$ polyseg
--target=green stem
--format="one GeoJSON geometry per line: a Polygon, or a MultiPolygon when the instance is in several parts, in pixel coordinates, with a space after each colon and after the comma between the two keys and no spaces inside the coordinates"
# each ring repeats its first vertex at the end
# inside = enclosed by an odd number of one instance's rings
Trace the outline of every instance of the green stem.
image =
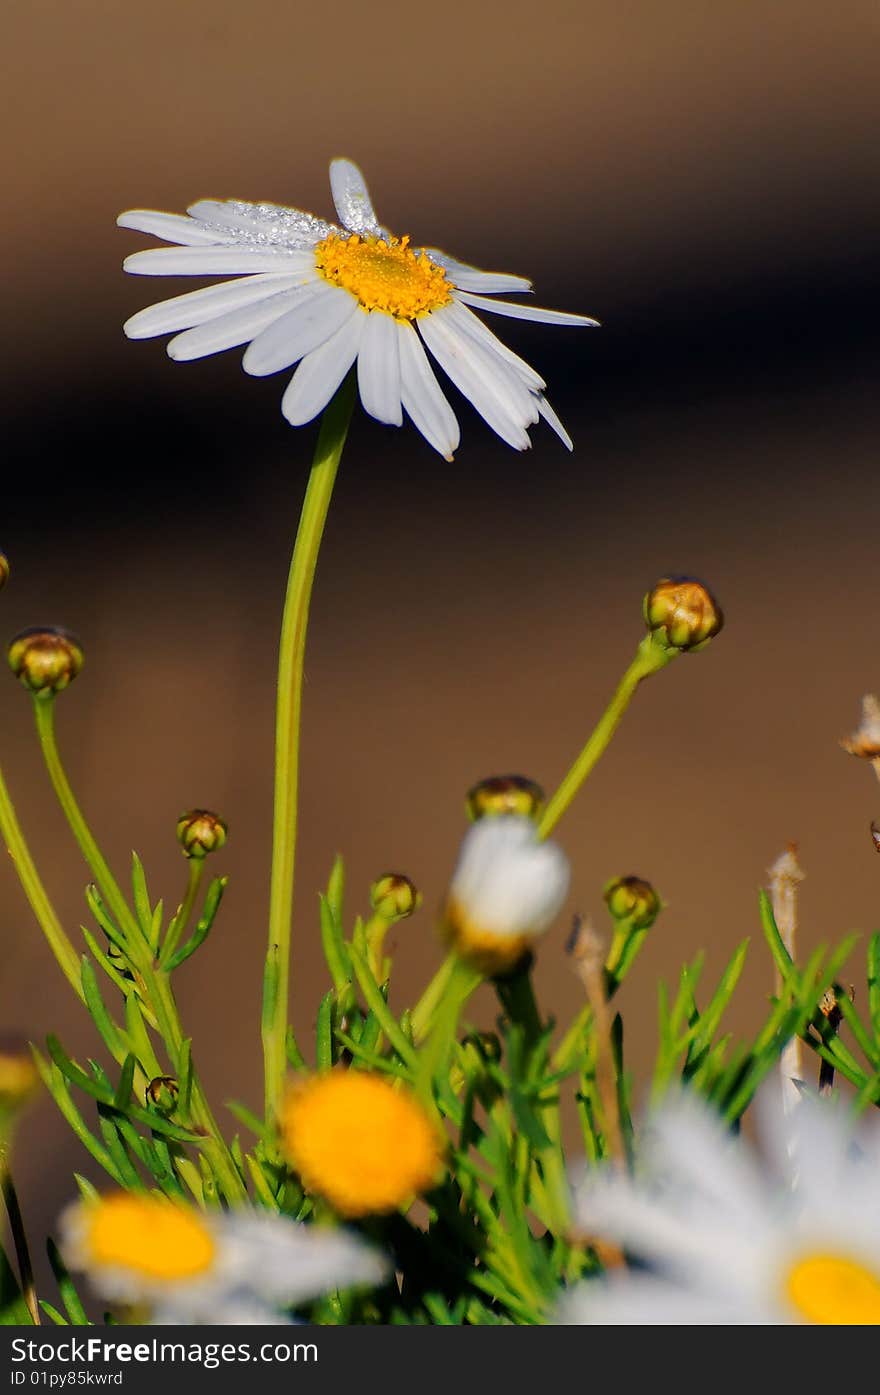
{"type": "Polygon", "coordinates": [[[4,1141],[0,1143],[0,1184],[8,1218],[19,1270],[21,1292],[34,1325],[40,1325],[40,1313],[32,1264],[23,1220],[9,1162],[9,1143],[4,1141]]]}
{"type": "Polygon", "coordinates": [[[542,839],[548,836],[570,805],[608,745],[640,682],[645,678],[663,668],[679,651],[662,647],[649,635],[641,642],[634,659],[623,676],[608,706],[587,742],[545,808],[538,825],[538,837],[542,839]]]}
{"type": "Polygon", "coordinates": [[[0,831],[28,900],[39,924],[62,971],[81,1000],[85,997],[82,988],[79,957],[63,929],[37,871],[19,823],[5,780],[0,771],[0,831]]]}
{"type": "Polygon", "coordinates": [[[161,951],[160,960],[161,964],[167,964],[178,945],[189,923],[204,871],[205,861],[201,858],[189,858],[188,863],[188,883],[183,902],[169,927],[165,942],[161,951]]]}
{"type": "Polygon", "coordinates": [[[278,672],[273,840],[269,920],[269,941],[265,981],[262,1026],[267,1122],[278,1117],[286,1068],[285,1039],[289,1015],[289,972],[297,819],[300,723],[304,654],[310,601],[317,559],[335,479],[348,430],[355,397],[354,377],[350,375],[324,413],[302,510],[290,568],[282,624],[278,672]]]}
{"type": "Polygon", "coordinates": [[[411,1015],[412,1038],[416,1046],[420,1045],[430,1033],[434,1015],[454,973],[459,958],[454,952],[449,954],[432,978],[413,1009],[411,1015]]]}
{"type": "Polygon", "coordinates": [[[134,915],[128,906],[79,806],[68,779],[58,751],[54,723],[54,695],[34,697],[34,709],[39,740],[49,776],[59,802],[84,857],[110,910],[132,949],[143,937],[134,915]]]}

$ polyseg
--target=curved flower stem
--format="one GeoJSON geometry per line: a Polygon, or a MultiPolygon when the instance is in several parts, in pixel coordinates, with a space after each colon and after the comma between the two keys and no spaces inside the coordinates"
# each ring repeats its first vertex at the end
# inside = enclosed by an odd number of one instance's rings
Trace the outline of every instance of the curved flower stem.
{"type": "Polygon", "coordinates": [[[350,374],[324,413],[300,519],[289,574],[280,641],[277,695],[273,843],[269,919],[269,939],[264,986],[262,1029],[267,1123],[278,1116],[286,1064],[285,1042],[289,1013],[289,968],[296,840],[301,706],[304,654],[310,601],[318,554],[339,462],[347,434],[355,397],[354,377],[350,374]]]}
{"type": "Polygon", "coordinates": [[[84,1000],[79,956],[63,929],[37,871],[21,828],[4,778],[0,770],[0,833],[15,867],[18,876],[36,918],[62,971],[79,997],[84,1000]]]}
{"type": "Polygon", "coordinates": [[[168,963],[175,951],[183,934],[188,926],[203,875],[205,863],[203,858],[189,858],[188,863],[188,880],[185,895],[180,907],[170,924],[166,938],[161,950],[160,961],[163,965],[168,963]]]}
{"type": "Polygon", "coordinates": [[[542,839],[548,836],[570,805],[608,745],[640,682],[663,667],[681,651],[670,648],[664,648],[648,635],[640,644],[635,657],[623,676],[608,706],[584,747],[548,803],[538,823],[537,836],[542,839]]]}
{"type": "Polygon", "coordinates": [[[54,725],[54,695],[33,698],[37,730],[44,759],[57,798],[85,859],[117,923],[132,947],[142,938],[142,933],[95,839],[72,790],[58,751],[54,725]]]}
{"type": "MultiPolygon", "coordinates": [[[[125,937],[128,953],[143,982],[149,1004],[155,1012],[160,1032],[174,1068],[177,1073],[184,1035],[168,975],[157,967],[150,946],[100,850],[73,792],[58,751],[54,727],[54,698],[37,698],[34,703],[38,735],[49,775],[60,804],[83,855],[125,937]]],[[[226,1198],[232,1202],[246,1200],[246,1190],[199,1082],[194,1076],[191,1097],[192,1122],[205,1133],[204,1152],[209,1159],[226,1198]]]]}
{"type": "Polygon", "coordinates": [[[9,1143],[5,1139],[0,1142],[0,1188],[2,1192],[19,1269],[21,1293],[34,1325],[40,1325],[40,1313],[33,1270],[25,1228],[11,1171],[9,1156],[9,1143]]]}

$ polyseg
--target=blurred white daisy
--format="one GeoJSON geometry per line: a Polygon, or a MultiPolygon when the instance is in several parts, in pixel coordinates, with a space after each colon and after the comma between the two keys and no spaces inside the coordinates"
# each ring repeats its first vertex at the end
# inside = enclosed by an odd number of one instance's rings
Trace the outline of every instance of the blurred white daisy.
{"type": "Polygon", "coordinates": [[[154,1195],[117,1192],[70,1206],[61,1217],[61,1250],[69,1268],[86,1272],[95,1291],[107,1300],[152,1306],[162,1322],[215,1322],[218,1312],[263,1313],[300,1305],[333,1290],[382,1283],[390,1269],[381,1255],[348,1230],[306,1225],[276,1214],[246,1210],[208,1214],[154,1195]]]}
{"type": "Polygon", "coordinates": [[[559,912],[569,889],[570,868],[563,850],[551,841],[538,841],[536,827],[531,818],[520,815],[501,815],[479,819],[465,834],[447,896],[444,919],[447,936],[457,952],[484,973],[497,973],[513,966],[539,935],[546,931],[559,912]]]}
{"type": "Polygon", "coordinates": [[[762,1140],[766,1142],[772,1167],[763,1171],[745,1142],[730,1135],[718,1117],[693,1098],[683,1098],[659,1112],[641,1151],[644,1179],[634,1181],[619,1174],[585,1174],[575,1193],[577,1224],[584,1233],[616,1242],[648,1268],[581,1283],[564,1297],[557,1319],[563,1323],[630,1324],[795,1324],[880,1325],[880,1124],[876,1119],[859,1135],[841,1106],[804,1097],[800,1109],[785,1116],[777,1095],[769,1108],[766,1095],[760,1102],[762,1140]]]}
{"type": "Polygon", "coordinates": [[[531,283],[521,277],[480,271],[433,249],[413,249],[407,237],[396,238],[377,222],[361,171],[349,160],[335,159],[330,166],[331,188],[341,227],[295,209],[264,203],[200,200],[183,216],[141,209],[123,213],[117,223],[179,245],[135,253],[124,260],[125,271],[147,275],[233,276],[237,278],[153,305],[128,319],[124,332],[133,339],[173,333],[167,352],[176,360],[194,359],[246,344],[243,366],[252,375],[265,376],[299,364],[282,398],[282,413],[292,425],[305,424],[324,409],[355,362],[361,402],[367,412],[381,422],[400,426],[405,412],[429,443],[449,460],[459,443],[459,425],[432,369],[426,350],[500,437],[520,451],[531,445],[526,430],[543,416],[570,450],[571,440],[544,395],[545,381],[491,332],[473,310],[553,324],[596,325],[587,317],[492,298],[502,292],[529,292],[531,283]]]}

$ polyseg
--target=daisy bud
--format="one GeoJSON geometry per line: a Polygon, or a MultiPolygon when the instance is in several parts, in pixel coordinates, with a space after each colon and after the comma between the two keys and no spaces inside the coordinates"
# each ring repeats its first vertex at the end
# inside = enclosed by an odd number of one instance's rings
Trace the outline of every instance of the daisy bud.
{"type": "Polygon", "coordinates": [[[683,652],[700,650],[721,630],[723,623],[723,612],[708,589],[696,579],[680,576],[662,578],[646,596],[644,602],[644,617],[649,630],[666,647],[683,652]]]}
{"type": "Polygon", "coordinates": [[[17,1113],[36,1091],[39,1085],[39,1075],[27,1042],[22,1038],[9,1035],[0,1037],[0,1115],[6,1118],[17,1113]]]}
{"type": "Polygon", "coordinates": [[[537,938],[546,931],[562,907],[568,891],[570,872],[567,857],[555,843],[538,840],[534,823],[527,816],[505,815],[478,820],[465,835],[447,898],[444,919],[445,934],[458,954],[482,973],[492,975],[506,972],[516,965],[537,938]]]}
{"type": "Polygon", "coordinates": [[[862,698],[862,717],[859,727],[850,737],[841,741],[841,746],[849,753],[862,759],[874,761],[880,759],[880,704],[874,695],[868,694],[862,698]]]}
{"type": "Polygon", "coordinates": [[[610,912],[615,921],[626,921],[633,930],[646,930],[654,923],[661,908],[661,902],[651,883],[635,876],[617,878],[609,882],[604,889],[604,898],[610,912]]]}
{"type": "Polygon", "coordinates": [[[528,778],[516,775],[490,777],[479,782],[468,793],[466,801],[467,812],[472,822],[487,816],[514,814],[536,819],[544,804],[544,793],[540,786],[528,778]]]}
{"type": "Polygon", "coordinates": [[[0,552],[0,589],[2,589],[8,579],[10,570],[8,559],[1,549],[0,552]]]}
{"type": "Polygon", "coordinates": [[[477,1054],[482,1062],[489,1064],[496,1064],[501,1060],[502,1050],[500,1039],[495,1032],[481,1031],[474,1031],[467,1034],[462,1041],[463,1046],[472,1048],[477,1054]]]}
{"type": "Polygon", "coordinates": [[[418,909],[422,899],[413,882],[403,874],[389,873],[379,878],[372,886],[370,892],[371,905],[375,913],[383,919],[389,921],[394,921],[409,917],[418,909]]]}
{"type": "Polygon", "coordinates": [[[188,858],[202,859],[212,852],[223,847],[227,837],[227,825],[218,815],[206,810],[193,810],[182,815],[177,824],[176,833],[184,854],[188,858]]]}
{"type": "Polygon", "coordinates": [[[167,1076],[158,1076],[150,1081],[145,1092],[145,1103],[147,1107],[166,1117],[173,1113],[176,1107],[179,1094],[179,1084],[175,1078],[167,1076]]]}
{"type": "Polygon", "coordinates": [[[38,698],[48,698],[67,687],[80,672],[84,661],[83,651],[76,638],[63,629],[51,627],[33,627],[22,632],[14,638],[9,647],[8,656],[10,667],[23,684],[38,698]]]}

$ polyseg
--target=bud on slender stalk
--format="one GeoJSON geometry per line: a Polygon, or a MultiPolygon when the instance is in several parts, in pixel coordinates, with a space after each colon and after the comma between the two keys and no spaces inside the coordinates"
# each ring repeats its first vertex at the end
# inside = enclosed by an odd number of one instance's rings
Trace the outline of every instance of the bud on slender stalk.
{"type": "Polygon", "coordinates": [[[179,1094],[179,1083],[174,1077],[160,1076],[152,1079],[146,1087],[145,1096],[145,1103],[147,1107],[166,1117],[173,1113],[177,1105],[179,1094]]]}
{"type": "Polygon", "coordinates": [[[11,669],[25,686],[38,698],[45,699],[66,688],[81,671],[84,660],[82,648],[74,636],[61,628],[49,627],[34,627],[21,632],[9,645],[8,658],[11,669]]]}
{"type": "Polygon", "coordinates": [[[395,873],[386,873],[371,886],[370,893],[371,905],[375,913],[386,921],[392,922],[411,916],[420,906],[422,899],[413,882],[403,874],[395,873]]]}
{"type": "Polygon", "coordinates": [[[445,935],[459,956],[483,974],[499,974],[511,970],[552,923],[562,907],[568,891],[570,872],[567,857],[557,845],[548,841],[538,842],[536,827],[528,817],[507,815],[478,820],[465,835],[448,893],[444,918],[445,935]]]}
{"type": "Polygon", "coordinates": [[[643,942],[647,932],[653,925],[662,907],[660,897],[649,882],[637,876],[617,877],[606,884],[603,895],[608,909],[614,921],[613,937],[606,964],[607,973],[619,983],[626,975],[643,942]]]}
{"type": "Polygon", "coordinates": [[[206,810],[193,810],[182,815],[177,823],[176,834],[185,856],[189,858],[202,859],[214,851],[223,847],[227,838],[227,825],[218,815],[206,810]]]}
{"type": "Polygon", "coordinates": [[[666,647],[682,652],[695,652],[705,647],[723,626],[723,612],[706,586],[694,578],[682,576],[662,578],[646,596],[644,602],[644,615],[646,624],[653,637],[666,647]]]}
{"type": "Polygon", "coordinates": [[[479,782],[467,793],[466,806],[469,818],[474,821],[487,816],[514,814],[536,819],[543,808],[545,796],[541,787],[533,781],[520,775],[491,776],[479,782]]]}

